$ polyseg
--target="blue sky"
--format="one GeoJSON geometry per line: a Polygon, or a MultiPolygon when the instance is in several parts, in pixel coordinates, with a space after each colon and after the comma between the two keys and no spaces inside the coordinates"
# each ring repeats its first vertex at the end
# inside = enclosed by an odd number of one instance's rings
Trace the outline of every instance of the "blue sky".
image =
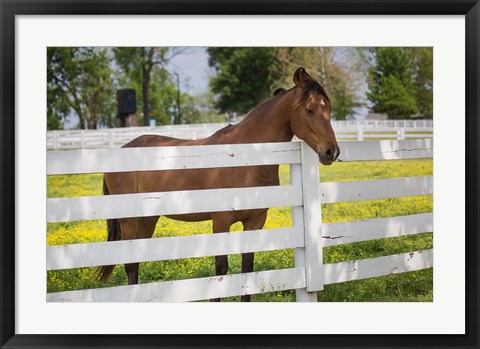
{"type": "Polygon", "coordinates": [[[208,89],[208,84],[209,76],[212,75],[212,70],[208,65],[208,57],[205,47],[191,47],[185,52],[174,57],[169,63],[168,68],[171,73],[178,72],[180,79],[180,89],[193,95],[197,95],[207,91],[208,89]]]}

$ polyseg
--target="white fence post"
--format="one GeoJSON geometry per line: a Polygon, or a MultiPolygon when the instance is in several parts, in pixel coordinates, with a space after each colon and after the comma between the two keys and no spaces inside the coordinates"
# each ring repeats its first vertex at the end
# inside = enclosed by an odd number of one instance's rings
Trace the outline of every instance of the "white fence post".
{"type": "Polygon", "coordinates": [[[400,140],[404,140],[405,138],[405,128],[401,127],[403,128],[400,128],[397,132],[397,139],[400,140]]]}
{"type": "Polygon", "coordinates": [[[357,130],[357,141],[362,141],[364,140],[364,136],[363,129],[360,127],[358,127],[357,130]]]}
{"type": "Polygon", "coordinates": [[[109,129],[108,132],[108,140],[109,148],[114,148],[114,131],[113,129],[109,129]]]}
{"type": "Polygon", "coordinates": [[[318,154],[311,149],[305,142],[301,142],[301,155],[302,177],[304,223],[306,266],[306,277],[307,291],[311,292],[323,290],[324,282],[323,255],[321,205],[320,192],[319,163],[318,154]]]}
{"type": "Polygon", "coordinates": [[[59,148],[58,139],[58,133],[55,129],[53,132],[53,149],[57,149],[59,148]]]}
{"type": "Polygon", "coordinates": [[[85,146],[85,131],[83,130],[80,131],[81,136],[80,143],[80,148],[84,148],[85,146]]]}
{"type": "MultiPolygon", "coordinates": [[[[296,289],[296,302],[317,302],[317,292],[307,292],[307,288],[302,288],[300,289],[296,289]]],[[[303,207],[299,206],[292,206],[292,222],[294,227],[298,226],[302,227],[302,232],[304,229],[304,216],[303,207]]],[[[302,184],[302,169],[300,164],[290,164],[290,184],[293,185],[302,184]]],[[[294,248],[294,259],[295,267],[301,267],[306,268],[306,260],[305,247],[294,248]]]]}

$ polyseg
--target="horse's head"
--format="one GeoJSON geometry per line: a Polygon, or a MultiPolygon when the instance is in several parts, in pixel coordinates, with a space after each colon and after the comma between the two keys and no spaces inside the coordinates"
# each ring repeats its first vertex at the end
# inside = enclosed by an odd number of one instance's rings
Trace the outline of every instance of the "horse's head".
{"type": "Polygon", "coordinates": [[[293,114],[290,120],[291,127],[295,135],[306,142],[314,151],[318,153],[320,162],[325,165],[330,165],[336,160],[340,152],[330,121],[330,114],[332,110],[330,100],[324,88],[315,80],[301,67],[296,70],[293,77],[295,85],[294,91],[293,114]]]}

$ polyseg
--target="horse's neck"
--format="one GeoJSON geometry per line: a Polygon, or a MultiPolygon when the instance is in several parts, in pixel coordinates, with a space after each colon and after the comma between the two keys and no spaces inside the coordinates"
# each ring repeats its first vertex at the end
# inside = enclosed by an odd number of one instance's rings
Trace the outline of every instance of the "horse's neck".
{"type": "Polygon", "coordinates": [[[282,142],[291,141],[294,135],[290,125],[291,107],[290,96],[284,96],[272,99],[265,102],[250,111],[240,123],[236,125],[238,129],[238,133],[247,143],[282,142]]]}

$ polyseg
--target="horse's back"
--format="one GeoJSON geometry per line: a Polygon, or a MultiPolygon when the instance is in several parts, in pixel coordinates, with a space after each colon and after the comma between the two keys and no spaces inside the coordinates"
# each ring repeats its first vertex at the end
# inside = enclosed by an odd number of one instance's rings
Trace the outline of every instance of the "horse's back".
{"type": "Polygon", "coordinates": [[[194,140],[188,139],[182,139],[160,135],[143,135],[136,138],[123,146],[121,146],[127,148],[130,147],[150,147],[173,146],[183,146],[206,145],[223,144],[242,143],[235,135],[234,127],[231,124],[225,127],[218,130],[208,137],[194,140]]]}
{"type": "Polygon", "coordinates": [[[136,138],[122,146],[122,148],[139,147],[149,147],[172,146],[181,146],[194,145],[199,142],[192,140],[188,140],[171,137],[159,135],[143,135],[136,138]]]}

